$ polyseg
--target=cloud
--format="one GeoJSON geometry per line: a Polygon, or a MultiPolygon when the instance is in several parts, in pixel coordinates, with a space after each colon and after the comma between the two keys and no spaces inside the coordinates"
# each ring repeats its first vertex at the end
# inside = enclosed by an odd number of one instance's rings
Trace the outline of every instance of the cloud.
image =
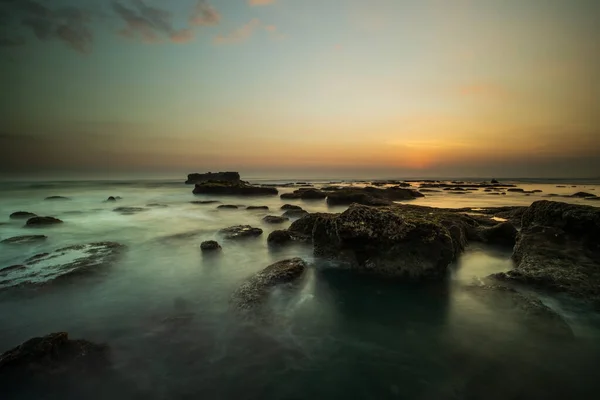
{"type": "MultiPolygon", "coordinates": [[[[19,25],[30,29],[34,36],[40,41],[55,40],[61,41],[74,50],[81,53],[88,53],[91,49],[93,41],[93,35],[88,25],[92,22],[92,14],[81,8],[73,6],[52,9],[38,2],[31,0],[2,0],[0,4],[0,14],[4,15],[0,22],[6,31],[17,30],[19,25]]],[[[25,44],[25,40],[20,35],[12,37],[8,34],[0,40],[0,46],[16,46],[25,44]]]]}
{"type": "Polygon", "coordinates": [[[171,41],[175,43],[179,43],[181,44],[186,43],[194,39],[194,32],[190,29],[183,29],[177,32],[176,32],[170,36],[171,41]]]}
{"type": "Polygon", "coordinates": [[[276,0],[248,0],[248,4],[251,6],[262,6],[269,5],[275,3],[276,0]]]}
{"type": "Polygon", "coordinates": [[[190,25],[194,26],[215,25],[219,23],[221,18],[220,14],[209,4],[204,0],[199,0],[194,8],[189,20],[190,25]]]}
{"type": "Polygon", "coordinates": [[[261,22],[257,19],[252,19],[247,23],[236,29],[228,34],[224,35],[217,35],[213,40],[215,44],[226,44],[243,42],[253,35],[254,32],[261,26],[261,22]]]}

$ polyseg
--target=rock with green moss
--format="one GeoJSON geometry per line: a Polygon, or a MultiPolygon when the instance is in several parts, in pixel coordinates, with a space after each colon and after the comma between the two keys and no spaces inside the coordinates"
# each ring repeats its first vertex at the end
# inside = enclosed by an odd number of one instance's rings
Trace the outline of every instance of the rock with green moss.
{"type": "Polygon", "coordinates": [[[314,255],[339,261],[350,268],[385,276],[414,280],[445,279],[448,265],[462,252],[469,238],[476,236],[477,221],[466,215],[451,212],[439,211],[426,207],[408,207],[400,205],[381,207],[372,207],[353,203],[346,211],[338,215],[316,218],[312,232],[314,255]]]}
{"type": "Polygon", "coordinates": [[[522,228],[518,235],[513,255],[513,259],[516,265],[514,269],[508,272],[492,275],[498,279],[517,282],[538,287],[550,291],[565,292],[573,296],[591,301],[595,305],[600,307],[600,208],[590,206],[578,205],[543,200],[534,202],[522,216],[522,228]]]}

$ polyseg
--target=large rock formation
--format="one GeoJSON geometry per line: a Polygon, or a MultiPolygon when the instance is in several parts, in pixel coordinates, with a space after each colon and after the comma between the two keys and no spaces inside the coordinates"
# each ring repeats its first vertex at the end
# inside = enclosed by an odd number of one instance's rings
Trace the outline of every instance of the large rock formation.
{"type": "Polygon", "coordinates": [[[212,180],[210,181],[205,181],[198,183],[196,183],[193,192],[195,194],[228,195],[260,196],[267,195],[277,195],[278,191],[276,188],[251,185],[247,182],[238,180],[239,181],[216,181],[212,180]]]}
{"type": "Polygon", "coordinates": [[[513,259],[516,265],[514,269],[506,273],[494,274],[494,278],[532,285],[550,291],[565,292],[573,296],[589,300],[600,308],[600,208],[590,206],[576,205],[544,200],[534,202],[524,213],[522,219],[522,228],[518,235],[513,255],[513,259]]]}
{"type": "Polygon", "coordinates": [[[215,173],[209,172],[207,173],[196,173],[188,174],[187,180],[184,184],[194,184],[207,181],[213,181],[236,182],[240,182],[240,174],[237,172],[217,172],[215,173]]]}
{"type": "Polygon", "coordinates": [[[375,207],[354,204],[341,214],[324,217],[317,217],[312,230],[312,238],[315,255],[340,261],[348,267],[380,275],[414,280],[441,279],[446,277],[447,267],[464,248],[469,237],[476,237],[478,222],[466,215],[442,211],[430,212],[431,208],[421,207],[405,207],[401,206],[375,207]]]}
{"type": "Polygon", "coordinates": [[[280,196],[281,199],[295,199],[312,200],[325,199],[327,196],[327,192],[321,191],[323,190],[302,188],[290,193],[285,193],[280,196]]]}
{"type": "Polygon", "coordinates": [[[303,274],[307,267],[306,262],[299,258],[293,258],[280,261],[269,266],[251,277],[246,281],[233,293],[231,301],[236,308],[241,310],[253,308],[264,303],[267,299],[273,288],[283,285],[290,284],[298,280],[303,274]]]}
{"type": "Polygon", "coordinates": [[[394,201],[409,200],[425,196],[416,190],[399,187],[393,187],[382,189],[371,187],[363,188],[346,188],[329,194],[326,202],[330,205],[348,205],[354,203],[373,206],[390,205],[394,201]]]}

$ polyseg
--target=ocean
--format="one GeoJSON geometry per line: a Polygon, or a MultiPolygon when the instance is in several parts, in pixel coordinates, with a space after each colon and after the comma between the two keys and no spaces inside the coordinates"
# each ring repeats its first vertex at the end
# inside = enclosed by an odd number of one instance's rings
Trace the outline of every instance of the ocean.
{"type": "MultiPolygon", "coordinates": [[[[513,312],[500,304],[484,303],[461,288],[467,282],[512,268],[511,250],[472,245],[451,268],[451,277],[445,283],[403,284],[357,275],[313,258],[311,245],[298,244],[278,249],[269,248],[265,240],[270,232],[290,224],[271,225],[261,222],[264,215],[280,215],[284,203],[298,204],[310,212],[342,212],[346,207],[328,207],[325,201],[282,200],[278,197],[224,197],[192,194],[193,186],[173,179],[133,181],[90,181],[0,182],[0,239],[34,233],[49,236],[46,241],[24,244],[0,244],[0,268],[23,263],[26,258],[72,245],[109,241],[127,246],[116,263],[57,285],[46,285],[34,290],[0,290],[0,353],[33,337],[67,330],[71,337],[109,344],[115,370],[149,399],[201,398],[206,399],[394,399],[515,399],[552,398],[591,399],[598,395],[597,367],[600,363],[600,316],[584,305],[565,298],[537,293],[544,303],[560,314],[572,328],[576,339],[563,343],[519,323],[513,312]],[[312,263],[305,284],[294,294],[275,293],[274,320],[270,323],[238,318],[228,303],[232,292],[250,275],[277,261],[298,256],[312,263]],[[263,228],[261,237],[240,241],[224,241],[217,232],[221,228],[245,224],[263,228]],[[23,220],[8,219],[17,210],[60,218],[64,224],[40,228],[25,228],[23,220]],[[219,254],[203,255],[199,246],[205,240],[217,240],[224,247],[219,254]],[[237,209],[217,209],[217,204],[192,204],[193,200],[213,200],[241,206],[237,209]],[[117,207],[142,207],[142,211],[128,215],[113,211],[117,207]],[[245,210],[251,205],[267,205],[271,210],[245,210]],[[69,200],[48,202],[47,196],[67,196],[69,200]],[[121,196],[117,202],[104,202],[110,196],[121,196]]],[[[473,207],[527,205],[550,194],[567,195],[582,191],[600,195],[600,182],[592,180],[531,180],[514,182],[522,189],[543,191],[527,195],[518,192],[494,197],[480,190],[461,195],[439,192],[409,202],[413,204],[437,207],[473,207]]],[[[559,201],[595,205],[587,199],[559,197],[559,201]]],[[[289,181],[254,178],[253,183],[281,183],[289,181]]],[[[16,394],[5,397],[0,387],[0,398],[21,398],[16,394]]],[[[117,391],[111,398],[128,398],[117,391]]],[[[291,192],[296,188],[281,188],[280,193],[291,192]]]]}

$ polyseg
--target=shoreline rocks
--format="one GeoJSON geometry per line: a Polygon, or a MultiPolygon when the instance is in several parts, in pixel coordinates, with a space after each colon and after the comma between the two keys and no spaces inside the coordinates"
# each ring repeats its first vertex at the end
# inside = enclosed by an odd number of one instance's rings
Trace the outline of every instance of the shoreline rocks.
{"type": "Polygon", "coordinates": [[[332,206],[339,205],[349,205],[353,203],[374,206],[383,206],[393,204],[393,201],[410,200],[421,197],[425,197],[425,195],[416,190],[397,187],[393,187],[382,189],[371,187],[363,188],[346,188],[329,194],[327,198],[327,204],[332,206]]]}
{"type": "Polygon", "coordinates": [[[283,216],[279,216],[267,215],[262,220],[263,222],[271,224],[280,224],[289,221],[289,218],[283,216]]]}
{"type": "Polygon", "coordinates": [[[249,206],[245,208],[248,210],[269,210],[269,207],[267,206],[249,206]]]}
{"type": "Polygon", "coordinates": [[[200,247],[203,252],[213,252],[221,249],[221,247],[218,242],[213,240],[208,240],[210,241],[205,241],[201,243],[200,247]]]}
{"type": "Polygon", "coordinates": [[[227,239],[241,239],[245,238],[256,237],[262,235],[263,231],[262,229],[253,227],[249,225],[239,225],[221,229],[219,232],[227,239]]]}
{"type": "Polygon", "coordinates": [[[282,199],[295,199],[310,200],[314,200],[325,199],[328,193],[318,189],[310,189],[302,188],[290,193],[285,193],[279,196],[282,199]]]}
{"type": "Polygon", "coordinates": [[[213,181],[236,182],[240,182],[240,174],[237,172],[217,172],[215,173],[209,172],[207,173],[196,173],[188,174],[185,184],[194,184],[207,181],[213,181]]]}
{"type": "Polygon", "coordinates": [[[123,215],[128,215],[135,214],[141,212],[147,211],[148,209],[141,207],[118,207],[112,210],[115,212],[117,212],[123,215]]]}
{"type": "Polygon", "coordinates": [[[47,236],[43,235],[25,235],[21,236],[17,236],[5,239],[1,241],[0,242],[0,243],[11,244],[23,244],[42,241],[47,239],[47,236]]]}
{"type": "Polygon", "coordinates": [[[12,219],[27,219],[38,216],[37,215],[37,214],[29,212],[23,211],[19,211],[11,213],[9,218],[12,219]]]}
{"type": "Polygon", "coordinates": [[[62,196],[48,196],[50,197],[46,197],[44,200],[50,201],[65,200],[71,200],[70,198],[62,196]]]}
{"type": "Polygon", "coordinates": [[[29,218],[26,223],[27,228],[28,227],[45,226],[52,225],[61,224],[64,222],[58,218],[46,216],[44,217],[40,216],[36,216],[36,217],[29,218]]]}
{"type": "Polygon", "coordinates": [[[192,194],[229,195],[250,196],[262,196],[277,195],[278,191],[276,188],[251,185],[249,183],[242,181],[203,181],[205,182],[196,183],[192,194]]]}

